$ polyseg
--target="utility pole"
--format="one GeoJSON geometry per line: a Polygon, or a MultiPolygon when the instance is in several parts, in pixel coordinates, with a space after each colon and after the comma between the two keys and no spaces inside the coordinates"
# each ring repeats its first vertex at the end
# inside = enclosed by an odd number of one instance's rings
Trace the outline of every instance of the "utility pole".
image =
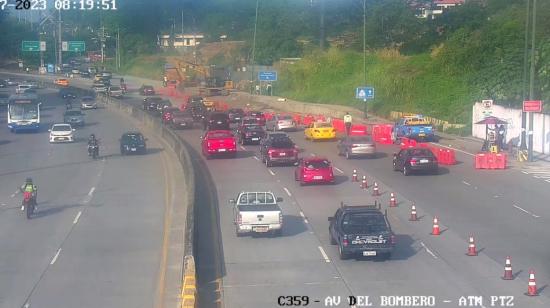
{"type": "Polygon", "coordinates": [[[119,70],[120,66],[120,52],[119,48],[120,44],[119,39],[119,27],[117,27],[116,45],[116,52],[115,59],[117,72],[119,70]]]}
{"type": "Polygon", "coordinates": [[[253,40],[253,44],[251,62],[251,81],[253,86],[251,88],[251,95],[254,90],[255,86],[255,78],[254,74],[255,56],[256,36],[257,32],[258,12],[259,6],[259,0],[256,0],[255,22],[254,29],[253,40]]]}
{"type": "MultiPolygon", "coordinates": [[[[536,47],[535,43],[536,33],[536,16],[537,0],[533,0],[532,26],[532,30],[531,37],[532,35],[531,46],[531,53],[530,74],[530,78],[529,99],[532,100],[534,99],[535,70],[535,57],[536,47]]],[[[533,160],[533,126],[534,116],[533,112],[529,112],[529,144],[528,159],[531,163],[533,160]]]]}
{"type": "MultiPolygon", "coordinates": [[[[364,80],[364,86],[367,86],[367,74],[366,53],[366,0],[363,0],[363,60],[364,80]]],[[[363,103],[364,105],[364,116],[366,120],[367,118],[367,99],[365,98],[363,103]]]]}
{"type": "Polygon", "coordinates": [[[58,10],[58,44],[57,50],[58,54],[58,58],[57,63],[58,61],[58,66],[61,70],[63,62],[62,61],[62,25],[61,14],[61,10],[58,10]]]}
{"type": "Polygon", "coordinates": [[[101,30],[100,34],[100,38],[101,56],[101,60],[102,64],[104,63],[105,53],[104,54],[105,40],[106,42],[105,35],[105,29],[104,25],[102,25],[100,30],[101,30]]]}
{"type": "MultiPolygon", "coordinates": [[[[527,0],[526,12],[525,23],[524,51],[524,60],[523,80],[522,95],[523,101],[527,100],[528,96],[527,87],[528,65],[529,55],[529,33],[530,11],[530,0],[527,0]]],[[[527,113],[522,111],[521,134],[521,141],[520,150],[527,150],[526,134],[527,120],[527,113]]]]}
{"type": "Polygon", "coordinates": [[[325,0],[320,0],[320,45],[319,45],[321,50],[324,50],[325,36],[325,0]]]}

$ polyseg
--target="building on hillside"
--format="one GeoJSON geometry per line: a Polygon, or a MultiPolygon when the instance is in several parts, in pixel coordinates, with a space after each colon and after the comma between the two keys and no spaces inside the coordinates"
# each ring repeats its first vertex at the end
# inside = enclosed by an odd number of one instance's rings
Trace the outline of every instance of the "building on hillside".
{"type": "Polygon", "coordinates": [[[204,34],[175,34],[173,37],[169,34],[163,34],[158,37],[158,43],[161,48],[174,48],[191,47],[198,46],[204,38],[204,34]]]}
{"type": "Polygon", "coordinates": [[[412,8],[416,10],[416,15],[418,18],[435,19],[437,15],[443,14],[445,10],[464,4],[466,0],[436,0],[428,1],[410,0],[408,3],[412,8]]]}

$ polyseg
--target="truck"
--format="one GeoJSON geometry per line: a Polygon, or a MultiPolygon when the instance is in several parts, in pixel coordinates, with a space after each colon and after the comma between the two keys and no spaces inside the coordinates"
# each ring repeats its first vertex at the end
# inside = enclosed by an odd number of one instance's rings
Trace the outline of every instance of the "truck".
{"type": "Polygon", "coordinates": [[[380,209],[380,204],[375,201],[374,205],[366,205],[352,206],[341,203],[334,216],[328,217],[329,225],[329,236],[331,245],[337,245],[340,259],[343,260],[353,257],[363,256],[368,257],[381,257],[385,259],[389,259],[396,245],[396,238],[387,219],[387,211],[383,214],[380,209]]]}
{"type": "Polygon", "coordinates": [[[432,125],[428,120],[424,119],[422,115],[411,115],[409,116],[405,116],[398,120],[395,124],[393,133],[393,137],[396,142],[398,142],[400,138],[404,137],[418,141],[430,141],[434,140],[434,129],[432,125]]]}
{"type": "Polygon", "coordinates": [[[278,204],[284,200],[280,197],[276,197],[271,191],[244,191],[239,193],[236,199],[230,199],[229,202],[233,207],[234,220],[236,236],[239,237],[252,233],[261,233],[265,234],[270,233],[276,236],[281,236],[283,227],[283,217],[282,210],[278,204]]]}

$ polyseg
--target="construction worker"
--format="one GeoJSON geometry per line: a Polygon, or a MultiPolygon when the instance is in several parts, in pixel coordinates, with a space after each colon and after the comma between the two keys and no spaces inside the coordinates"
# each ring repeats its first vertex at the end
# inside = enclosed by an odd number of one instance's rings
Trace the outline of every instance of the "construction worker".
{"type": "Polygon", "coordinates": [[[346,112],[345,116],[344,117],[344,123],[346,131],[346,135],[348,135],[349,137],[350,133],[352,124],[352,116],[348,113],[350,112],[346,112]]]}
{"type": "Polygon", "coordinates": [[[169,78],[165,75],[163,78],[163,86],[166,87],[167,87],[168,79],[169,78]]]}

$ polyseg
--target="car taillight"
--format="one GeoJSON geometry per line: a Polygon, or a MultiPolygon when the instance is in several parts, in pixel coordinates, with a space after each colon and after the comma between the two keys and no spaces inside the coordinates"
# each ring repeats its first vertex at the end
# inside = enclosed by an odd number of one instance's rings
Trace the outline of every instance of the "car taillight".
{"type": "Polygon", "coordinates": [[[395,235],[391,235],[390,238],[390,243],[393,245],[397,244],[396,243],[396,239],[395,235]]]}
{"type": "Polygon", "coordinates": [[[274,152],[275,154],[275,150],[271,149],[269,149],[268,152],[269,155],[273,154],[274,152]]]}
{"type": "Polygon", "coordinates": [[[252,133],[248,132],[246,132],[245,135],[247,137],[251,137],[252,135],[252,133]]]}
{"type": "Polygon", "coordinates": [[[242,214],[238,214],[237,220],[237,224],[241,224],[242,222],[242,214]]]}
{"type": "Polygon", "coordinates": [[[209,142],[207,142],[207,146],[210,147],[211,145],[211,143],[209,142]]]}
{"type": "Polygon", "coordinates": [[[349,243],[348,239],[344,238],[342,241],[342,245],[344,246],[348,246],[349,244],[349,243]]]}
{"type": "Polygon", "coordinates": [[[283,217],[282,213],[279,213],[279,224],[282,224],[283,222],[283,217]]]}
{"type": "Polygon", "coordinates": [[[413,166],[417,164],[419,162],[415,159],[411,159],[410,161],[410,165],[413,166]]]}

